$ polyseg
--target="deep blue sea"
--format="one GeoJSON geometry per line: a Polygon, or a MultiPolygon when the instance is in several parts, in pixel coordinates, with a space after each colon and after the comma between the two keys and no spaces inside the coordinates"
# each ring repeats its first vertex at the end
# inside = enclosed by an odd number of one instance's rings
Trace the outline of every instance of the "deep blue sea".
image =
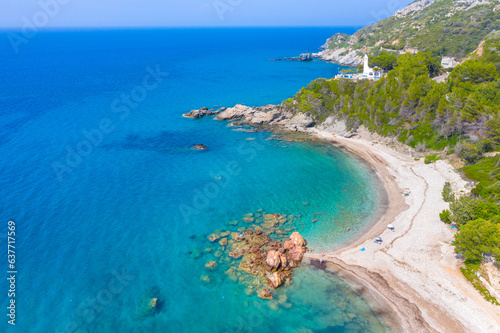
{"type": "Polygon", "coordinates": [[[222,268],[224,258],[218,258],[215,251],[207,252],[209,234],[217,230],[232,230],[246,225],[241,218],[248,213],[275,213],[298,216],[292,227],[308,240],[310,249],[321,251],[344,243],[364,230],[378,205],[377,179],[367,167],[345,152],[324,143],[283,140],[265,132],[255,132],[209,118],[193,120],[180,117],[193,108],[231,106],[240,103],[252,106],[281,102],[317,77],[334,77],[339,66],[322,62],[269,61],[274,58],[295,56],[307,50],[313,51],[335,32],[355,32],[354,28],[266,28],[258,29],[212,29],[43,31],[13,52],[5,31],[0,34],[0,215],[2,277],[7,274],[7,222],[16,222],[16,328],[7,325],[8,285],[4,277],[0,282],[1,332],[386,332],[366,301],[335,276],[305,265],[295,271],[292,285],[274,292],[280,303],[267,302],[246,294],[246,288],[227,278],[222,268]],[[158,298],[158,306],[154,314],[145,310],[151,298],[158,298]],[[209,272],[204,264],[211,260],[221,261],[220,268],[209,272]],[[206,144],[208,151],[191,150],[192,145],[206,144]],[[211,283],[199,279],[208,275],[211,283]]]}

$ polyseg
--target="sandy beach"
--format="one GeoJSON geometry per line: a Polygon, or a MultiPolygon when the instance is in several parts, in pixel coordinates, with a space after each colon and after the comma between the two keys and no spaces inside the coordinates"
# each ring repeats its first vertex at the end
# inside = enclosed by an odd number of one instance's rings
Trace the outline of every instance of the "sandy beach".
{"type": "MultiPolygon", "coordinates": [[[[400,153],[388,146],[375,140],[362,130],[356,138],[344,138],[314,129],[310,132],[318,137],[331,141],[359,155],[372,165],[384,184],[388,197],[387,210],[366,234],[342,248],[325,252],[324,260],[329,269],[352,282],[359,290],[375,303],[375,307],[393,330],[401,332],[500,332],[500,309],[485,300],[463,276],[459,269],[460,263],[451,244],[455,231],[440,221],[438,213],[449,206],[440,196],[444,183],[448,180],[456,193],[466,192],[466,183],[449,163],[441,160],[427,165],[422,160],[416,161],[408,154],[400,153]],[[383,240],[382,244],[375,244],[373,239],[379,235],[383,240]],[[410,196],[404,197],[402,188],[410,188],[410,196]],[[387,224],[394,224],[395,231],[388,230],[387,224]]],[[[312,260],[320,258],[321,253],[310,252],[306,256],[312,260]]]]}

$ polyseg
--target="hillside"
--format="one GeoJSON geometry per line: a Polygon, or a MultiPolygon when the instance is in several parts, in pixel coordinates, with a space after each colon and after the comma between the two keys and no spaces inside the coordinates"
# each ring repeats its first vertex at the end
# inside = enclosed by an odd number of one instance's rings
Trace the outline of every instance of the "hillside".
{"type": "Polygon", "coordinates": [[[427,51],[436,56],[447,56],[462,58],[475,49],[480,42],[492,31],[500,29],[500,0],[436,0],[432,3],[428,0],[418,0],[386,19],[364,28],[351,35],[343,34],[337,34],[330,38],[322,47],[323,51],[316,55],[323,60],[332,61],[347,65],[359,65],[362,61],[362,56],[365,51],[376,55],[382,50],[391,50],[401,52],[427,51]]]}
{"type": "MultiPolygon", "coordinates": [[[[447,184],[443,190],[443,198],[450,203],[450,208],[439,215],[444,223],[453,223],[458,230],[454,239],[455,251],[460,253],[465,260],[461,272],[485,298],[494,304],[500,304],[495,297],[500,291],[498,285],[484,283],[489,277],[487,262],[493,258],[500,262],[500,65],[500,31],[493,31],[478,42],[476,36],[463,37],[458,35],[443,45],[451,50],[460,45],[466,50],[472,50],[469,54],[457,49],[454,54],[462,56],[464,60],[452,70],[445,82],[438,82],[431,78],[439,68],[438,60],[425,52],[401,54],[394,58],[394,67],[380,80],[317,79],[302,89],[294,97],[282,102],[281,112],[294,115],[294,119],[308,119],[307,126],[314,124],[321,130],[347,136],[354,135],[361,126],[394,142],[398,141],[412,147],[418,156],[425,156],[425,164],[431,163],[441,158],[449,158],[465,165],[462,170],[467,177],[476,183],[470,194],[455,198],[450,191],[451,184],[447,184]]],[[[422,37],[416,36],[405,38],[416,43],[422,37]]],[[[438,1],[442,4],[452,2],[445,0],[438,1]]],[[[371,36],[372,40],[379,38],[371,36]]]]}

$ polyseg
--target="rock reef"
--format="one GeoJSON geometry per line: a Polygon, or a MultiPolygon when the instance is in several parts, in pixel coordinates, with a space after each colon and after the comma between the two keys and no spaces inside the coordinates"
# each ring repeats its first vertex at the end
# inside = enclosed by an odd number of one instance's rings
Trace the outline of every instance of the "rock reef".
{"type": "Polygon", "coordinates": [[[201,118],[205,116],[212,116],[217,114],[225,110],[227,108],[223,107],[217,110],[211,109],[206,108],[208,107],[203,107],[203,108],[192,110],[188,113],[183,114],[183,117],[196,119],[197,118],[201,118]]]}
{"type": "Polygon", "coordinates": [[[261,211],[255,214],[248,214],[242,217],[242,220],[253,218],[252,224],[248,227],[241,227],[236,230],[217,230],[206,238],[206,242],[211,246],[218,245],[213,259],[205,263],[206,271],[199,279],[204,283],[210,283],[212,271],[222,271],[230,280],[246,285],[248,295],[256,294],[259,298],[269,300],[273,298],[271,290],[287,285],[292,282],[293,269],[298,267],[307,249],[306,242],[299,232],[292,232],[288,238],[283,230],[294,230],[293,223],[299,218],[293,215],[267,214],[261,211]]]}
{"type": "Polygon", "coordinates": [[[294,115],[289,111],[278,105],[270,105],[253,108],[239,104],[235,106],[227,109],[216,116],[215,119],[220,120],[229,120],[233,121],[237,120],[242,124],[246,124],[254,126],[261,125],[276,127],[281,127],[286,130],[291,131],[305,131],[306,128],[314,126],[316,124],[316,120],[307,114],[301,113],[294,115]]]}

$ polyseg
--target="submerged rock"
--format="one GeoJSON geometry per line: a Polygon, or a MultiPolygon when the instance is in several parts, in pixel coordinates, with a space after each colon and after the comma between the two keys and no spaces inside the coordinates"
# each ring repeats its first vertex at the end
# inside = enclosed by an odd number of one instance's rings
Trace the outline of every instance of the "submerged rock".
{"type": "Polygon", "coordinates": [[[159,311],[160,305],[160,296],[161,292],[159,288],[155,286],[150,289],[144,296],[141,301],[137,309],[137,313],[139,317],[145,317],[153,315],[159,311]]]}
{"type": "Polygon", "coordinates": [[[282,304],[287,302],[288,298],[286,294],[282,294],[284,295],[280,295],[278,298],[278,302],[281,304],[282,304]]]}
{"type": "Polygon", "coordinates": [[[267,289],[261,289],[257,291],[257,296],[262,299],[270,300],[274,297],[272,297],[272,293],[267,289]]]}
{"type": "Polygon", "coordinates": [[[215,261],[211,260],[209,262],[205,264],[205,267],[209,269],[214,269],[217,265],[217,263],[215,261]]]}
{"type": "Polygon", "coordinates": [[[278,301],[274,300],[270,300],[272,301],[267,302],[268,307],[272,310],[277,311],[279,310],[279,306],[278,301]]]}
{"type": "Polygon", "coordinates": [[[157,302],[158,302],[158,298],[152,298],[149,304],[149,307],[152,308],[156,308],[157,302]]]}
{"type": "Polygon", "coordinates": [[[219,239],[220,237],[220,236],[214,233],[214,234],[209,235],[208,237],[211,242],[213,242],[219,239]]]}
{"type": "Polygon", "coordinates": [[[210,279],[209,275],[202,275],[201,277],[200,275],[200,280],[205,283],[210,283],[211,280],[210,279]]]}
{"type": "Polygon", "coordinates": [[[189,252],[191,258],[195,260],[198,259],[203,256],[203,254],[200,250],[196,249],[193,249],[193,250],[189,252]]]}
{"type": "Polygon", "coordinates": [[[276,289],[281,286],[284,282],[284,278],[286,278],[286,274],[283,272],[275,272],[271,274],[270,274],[267,276],[269,280],[269,286],[273,288],[274,289],[276,289]]]}

